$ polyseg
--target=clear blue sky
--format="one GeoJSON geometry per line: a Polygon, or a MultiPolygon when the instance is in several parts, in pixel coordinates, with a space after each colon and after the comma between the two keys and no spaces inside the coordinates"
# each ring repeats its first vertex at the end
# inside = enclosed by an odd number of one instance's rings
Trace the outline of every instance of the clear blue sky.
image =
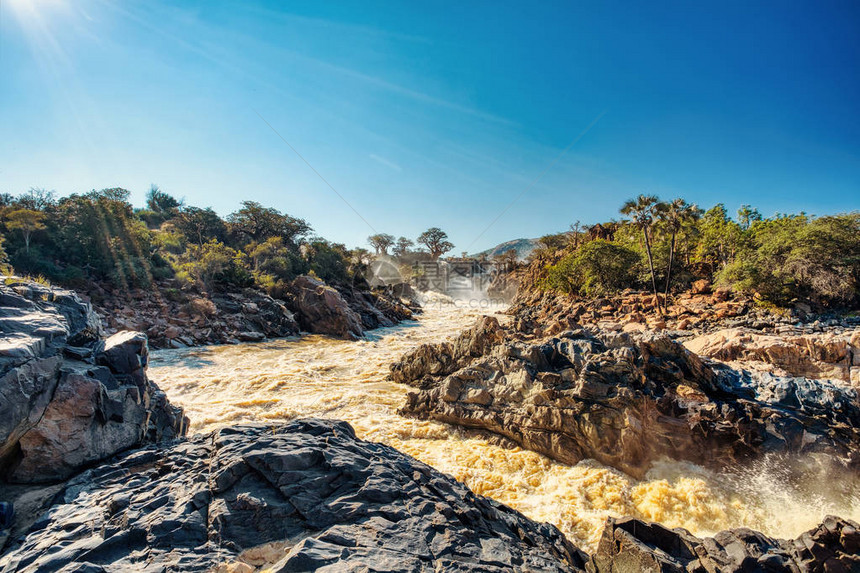
{"type": "Polygon", "coordinates": [[[377,231],[413,237],[429,226],[444,227],[459,250],[476,251],[505,240],[563,230],[573,221],[594,222],[611,218],[625,199],[642,192],[684,197],[705,207],[723,201],[731,211],[749,202],[766,214],[804,210],[816,214],[860,209],[860,3],[856,2],[562,2],[169,2],[125,0],[0,0],[0,192],[20,193],[35,185],[66,194],[113,186],[127,187],[138,205],[152,182],[193,205],[211,206],[224,216],[248,198],[307,219],[320,235],[355,247],[372,231],[256,114],[263,116],[377,231]],[[547,173],[476,241],[479,234],[552,163],[547,173]],[[600,120],[561,158],[558,154],[604,111],[600,120]]]}

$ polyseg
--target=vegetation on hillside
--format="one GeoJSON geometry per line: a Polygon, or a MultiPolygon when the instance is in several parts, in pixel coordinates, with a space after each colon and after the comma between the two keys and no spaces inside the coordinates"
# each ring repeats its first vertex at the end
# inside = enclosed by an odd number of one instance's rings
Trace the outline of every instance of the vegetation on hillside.
{"type": "Polygon", "coordinates": [[[541,249],[533,254],[531,263],[541,287],[559,292],[592,296],[606,295],[628,288],[651,290],[664,308],[671,293],[688,288],[694,280],[705,279],[751,295],[765,303],[783,306],[805,300],[821,307],[852,307],[860,303],[860,211],[816,218],[804,213],[793,215],[778,214],[766,219],[755,208],[744,205],[733,220],[722,203],[704,211],[679,199],[666,203],[656,197],[643,195],[626,202],[620,210],[627,219],[583,227],[541,238],[541,249]]]}
{"type": "Polygon", "coordinates": [[[253,286],[261,287],[273,294],[280,294],[288,282],[301,274],[311,273],[332,284],[350,284],[361,269],[361,254],[315,236],[307,222],[252,201],[243,202],[240,208],[223,219],[211,209],[189,206],[153,185],[148,195],[145,209],[135,209],[129,201],[129,191],[119,188],[107,189],[56,199],[51,192],[33,189],[19,196],[0,195],[0,264],[10,263],[17,273],[44,277],[61,284],[80,287],[91,281],[119,288],[148,287],[157,279],[176,278],[185,286],[211,293],[253,286]]]}

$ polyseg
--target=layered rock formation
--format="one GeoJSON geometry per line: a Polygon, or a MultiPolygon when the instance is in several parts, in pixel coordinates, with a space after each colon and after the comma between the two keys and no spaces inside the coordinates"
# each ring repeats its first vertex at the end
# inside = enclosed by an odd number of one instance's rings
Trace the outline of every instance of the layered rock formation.
{"type": "Polygon", "coordinates": [[[753,299],[724,288],[712,289],[708,283],[698,285],[693,290],[670,297],[668,307],[665,313],[659,311],[652,293],[628,291],[615,295],[590,299],[550,293],[527,283],[517,293],[509,312],[530,324],[532,328],[547,329],[559,321],[565,321],[570,318],[585,326],[599,327],[606,330],[638,331],[642,330],[667,331],[675,336],[684,337],[730,328],[742,328],[767,333],[795,336],[825,332],[831,332],[840,335],[860,328],[860,316],[822,316],[814,314],[807,305],[801,304],[790,310],[764,308],[753,299]]]}
{"type": "Polygon", "coordinates": [[[701,359],[667,336],[650,333],[591,332],[577,327],[543,339],[503,328],[492,318],[484,318],[454,342],[420,347],[391,367],[393,379],[422,389],[409,394],[403,413],[504,435],[524,447],[569,464],[590,457],[635,476],[642,476],[653,461],[664,456],[719,468],[745,462],[766,453],[824,455],[851,469],[860,466],[860,407],[855,390],[828,382],[750,373],[701,359]]]}
{"type": "Polygon", "coordinates": [[[150,571],[159,570],[247,572],[263,566],[272,572],[331,571],[475,571],[578,571],[584,568],[586,556],[571,545],[555,527],[533,522],[503,505],[474,495],[464,485],[387,446],[357,440],[350,426],[342,422],[304,420],[277,426],[238,426],[167,447],[147,447],[73,478],[58,496],[58,503],[0,558],[0,571],[150,571]]]}
{"type": "Polygon", "coordinates": [[[619,520],[609,519],[605,527],[597,550],[588,565],[588,570],[593,573],[638,573],[646,571],[663,572],[727,573],[755,571],[768,572],[849,572],[860,571],[860,526],[855,522],[828,516],[820,526],[804,533],[792,541],[774,539],[746,528],[723,531],[711,538],[700,539],[681,529],[670,530],[658,524],[628,518],[619,520]]]}
{"type": "Polygon", "coordinates": [[[296,279],[283,295],[282,301],[257,290],[247,289],[232,293],[219,293],[210,297],[181,290],[172,281],[162,281],[150,290],[137,289],[121,293],[108,292],[94,284],[90,292],[108,332],[130,330],[147,332],[151,346],[158,348],[174,348],[212,344],[247,342],[296,335],[301,330],[347,338],[361,337],[365,330],[392,325],[410,318],[417,309],[399,296],[365,289],[344,288],[339,291],[314,278],[302,276],[296,279]]]}
{"type": "Polygon", "coordinates": [[[183,435],[188,423],[181,410],[169,404],[165,395],[145,375],[148,353],[146,337],[143,333],[120,332],[103,341],[100,322],[89,304],[83,303],[73,292],[22,282],[10,286],[0,285],[0,469],[0,478],[19,483],[49,482],[64,479],[90,464],[147,441],[158,441],[183,435]]]}
{"type": "Polygon", "coordinates": [[[342,338],[356,340],[363,335],[363,328],[361,316],[351,308],[340,292],[317,279],[307,276],[302,276],[293,281],[292,300],[299,314],[302,329],[309,332],[334,335],[342,338]]]}
{"type": "Polygon", "coordinates": [[[782,374],[810,378],[839,380],[860,388],[860,328],[848,329],[839,333],[832,332],[803,334],[787,333],[780,334],[768,333],[747,329],[736,328],[721,330],[695,337],[684,342],[685,347],[699,355],[728,362],[739,362],[747,366],[782,374]]]}

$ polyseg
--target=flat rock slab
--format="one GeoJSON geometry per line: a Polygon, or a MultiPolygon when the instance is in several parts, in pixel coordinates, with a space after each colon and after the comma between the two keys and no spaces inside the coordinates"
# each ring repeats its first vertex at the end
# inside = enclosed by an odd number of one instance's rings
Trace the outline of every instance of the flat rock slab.
{"type": "Polygon", "coordinates": [[[510,508],[476,495],[459,482],[387,446],[358,440],[349,424],[334,421],[302,420],[276,426],[248,425],[229,428],[167,446],[152,446],[137,450],[70,480],[54,506],[0,558],[0,571],[207,571],[211,569],[245,571],[265,565],[273,571],[580,571],[587,557],[568,542],[554,526],[533,522],[510,508]]]}

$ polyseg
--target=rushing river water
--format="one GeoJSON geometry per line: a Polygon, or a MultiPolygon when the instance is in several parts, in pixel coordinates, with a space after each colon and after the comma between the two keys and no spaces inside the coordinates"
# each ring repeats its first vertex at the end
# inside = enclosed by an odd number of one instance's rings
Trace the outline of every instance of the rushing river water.
{"type": "Polygon", "coordinates": [[[153,352],[149,373],[174,402],[185,407],[195,433],[245,421],[283,421],[298,417],[323,417],[347,420],[362,439],[386,443],[466,483],[473,491],[512,506],[535,520],[553,522],[584,550],[594,549],[606,517],[630,515],[688,529],[697,534],[709,534],[725,528],[747,526],[775,536],[793,537],[816,524],[828,512],[855,519],[860,518],[860,489],[855,478],[825,485],[815,477],[802,485],[779,479],[779,467],[766,467],[737,476],[718,475],[691,464],[667,461],[655,464],[642,481],[590,460],[570,467],[529,451],[502,447],[450,425],[401,417],[397,413],[409,388],[386,380],[389,364],[422,343],[436,342],[457,334],[487,310],[432,303],[418,321],[369,332],[365,341],[349,342],[316,335],[258,343],[153,352]]]}

